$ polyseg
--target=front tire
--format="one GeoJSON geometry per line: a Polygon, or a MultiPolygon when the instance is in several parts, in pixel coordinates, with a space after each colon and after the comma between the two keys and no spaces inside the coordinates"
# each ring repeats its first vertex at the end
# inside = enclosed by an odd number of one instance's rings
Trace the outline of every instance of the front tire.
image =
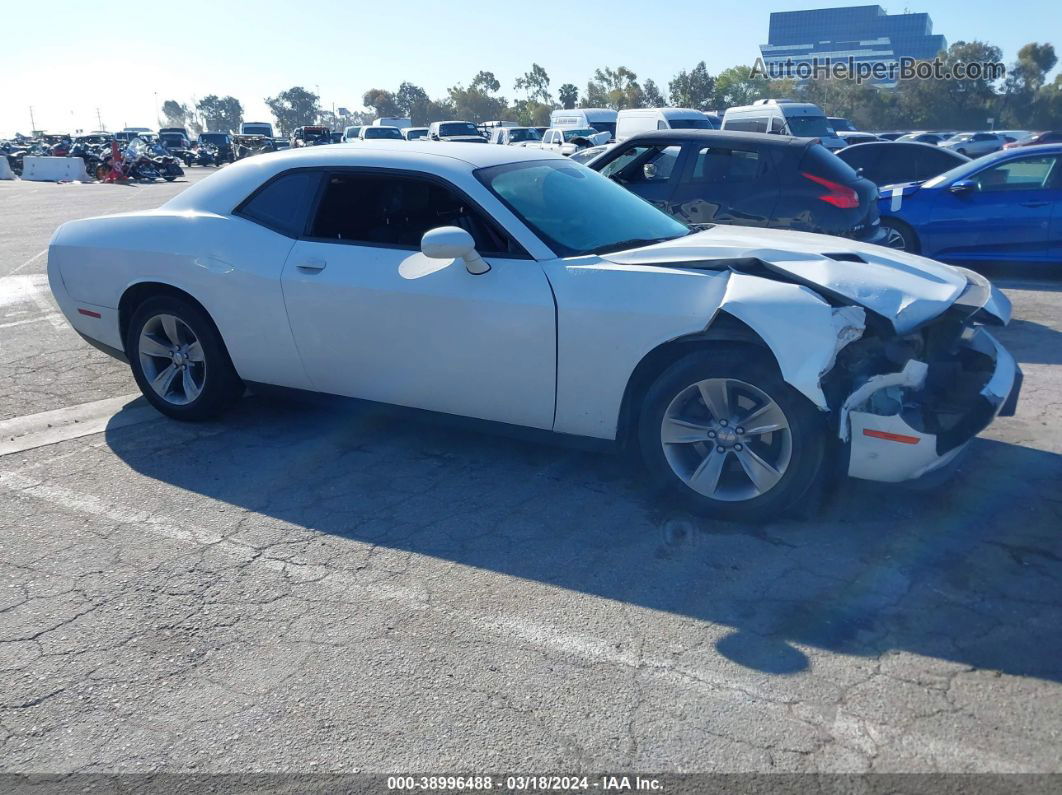
{"type": "Polygon", "coordinates": [[[825,455],[825,428],[811,403],[783,381],[770,357],[748,348],[713,351],[703,350],[687,355],[666,369],[648,390],[640,412],[638,434],[643,458],[654,482],[696,512],[707,516],[736,521],[761,521],[786,513],[807,496],[819,475],[825,455]]]}
{"type": "Polygon", "coordinates": [[[171,296],[160,296],[146,301],[137,308],[130,321],[125,340],[126,352],[135,379],[146,399],[161,413],[178,420],[198,421],[216,417],[235,402],[243,392],[243,385],[234,369],[218,332],[205,312],[187,300],[171,296]]]}

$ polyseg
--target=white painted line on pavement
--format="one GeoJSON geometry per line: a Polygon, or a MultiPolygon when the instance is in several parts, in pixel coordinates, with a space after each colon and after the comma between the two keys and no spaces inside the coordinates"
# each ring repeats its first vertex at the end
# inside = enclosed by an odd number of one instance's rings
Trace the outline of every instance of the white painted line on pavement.
{"type": "Polygon", "coordinates": [[[39,315],[35,317],[18,320],[4,323],[0,323],[0,329],[9,328],[36,323],[41,322],[53,322],[54,319],[62,320],[62,315],[59,313],[52,312],[46,315],[39,315]]]}
{"type": "Polygon", "coordinates": [[[47,249],[44,249],[33,256],[12,270],[9,275],[15,275],[47,253],[47,249]]]}
{"type": "Polygon", "coordinates": [[[15,418],[0,422],[0,456],[45,446],[101,432],[109,428],[120,428],[161,418],[160,414],[146,402],[129,406],[139,395],[127,395],[15,418]]]}
{"type": "Polygon", "coordinates": [[[48,278],[46,274],[26,274],[0,277],[0,307],[32,302],[40,311],[46,320],[57,329],[62,330],[66,328],[66,323],[48,289],[48,278]]]}
{"type": "Polygon", "coordinates": [[[48,282],[46,274],[29,274],[24,275],[0,277],[0,307],[10,306],[34,300],[33,296],[46,290],[48,282]]]}

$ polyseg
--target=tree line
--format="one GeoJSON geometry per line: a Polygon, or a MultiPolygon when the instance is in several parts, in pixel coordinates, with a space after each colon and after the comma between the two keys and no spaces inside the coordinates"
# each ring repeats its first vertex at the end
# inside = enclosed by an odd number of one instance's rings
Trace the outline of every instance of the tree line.
{"type": "MultiPolygon", "coordinates": [[[[615,109],[670,106],[722,112],[727,107],[748,104],[760,98],[785,97],[817,103],[830,115],[844,116],[863,129],[971,129],[988,127],[990,118],[996,128],[1062,129],[1062,73],[1049,83],[1045,78],[1058,62],[1052,44],[1030,43],[1021,48],[1004,81],[984,79],[952,80],[938,79],[901,81],[895,88],[883,88],[843,78],[817,78],[801,83],[755,76],[747,65],[734,66],[712,75],[703,61],[677,74],[663,88],[650,78],[643,81],[628,66],[598,68],[582,89],[571,83],[561,84],[554,94],[547,71],[537,63],[514,81],[511,99],[501,94],[502,85],[492,71],[480,71],[468,83],[451,86],[444,97],[432,98],[421,86],[403,81],[396,89],[372,88],[362,94],[363,110],[336,112],[321,107],[319,95],[297,85],[264,100],[273,115],[280,135],[288,135],[298,126],[322,124],[334,129],[366,123],[377,117],[408,117],[416,127],[447,118],[472,121],[507,120],[530,126],[547,126],[551,112],[557,108],[600,107],[615,109]]],[[[169,126],[188,126],[193,130],[238,130],[244,116],[243,105],[233,96],[208,95],[190,106],[171,99],[162,104],[162,113],[169,126]]],[[[959,41],[938,56],[948,66],[961,63],[1001,61],[1001,49],[988,43],[959,41]]]]}

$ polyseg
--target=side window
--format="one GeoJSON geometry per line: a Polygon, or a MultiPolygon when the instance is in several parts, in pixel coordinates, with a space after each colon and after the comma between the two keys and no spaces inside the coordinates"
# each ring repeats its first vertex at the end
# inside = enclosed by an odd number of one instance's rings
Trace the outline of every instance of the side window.
{"type": "Polygon", "coordinates": [[[770,125],[769,132],[775,134],[785,134],[785,125],[783,120],[778,117],[772,117],[770,125]]]}
{"type": "Polygon", "coordinates": [[[703,147],[697,153],[691,164],[687,166],[684,183],[720,184],[729,185],[752,182],[764,174],[766,161],[761,159],[759,153],[755,151],[724,148],[720,147],[703,147]]]}
{"type": "Polygon", "coordinates": [[[658,130],[662,130],[669,129],[669,128],[666,122],[662,120],[661,120],[657,122],[657,128],[658,130]]]}
{"type": "Polygon", "coordinates": [[[312,226],[311,235],[318,239],[400,247],[413,250],[419,249],[424,232],[443,226],[456,226],[469,232],[475,241],[477,250],[485,255],[526,257],[526,251],[455,191],[432,181],[411,177],[352,173],[330,175],[312,226]]]}
{"type": "Polygon", "coordinates": [[[643,145],[629,147],[615,159],[602,168],[601,173],[624,184],[640,184],[665,182],[670,179],[681,152],[680,145],[643,145]]]}
{"type": "Polygon", "coordinates": [[[290,237],[299,237],[304,230],[307,213],[316,193],[322,173],[314,171],[299,171],[282,175],[272,180],[254,194],[237,209],[236,214],[290,237]]]}
{"type": "Polygon", "coordinates": [[[1012,160],[981,172],[972,177],[981,192],[1036,190],[1045,189],[1050,183],[1052,171],[1057,165],[1056,156],[1044,156],[1012,160]]]}

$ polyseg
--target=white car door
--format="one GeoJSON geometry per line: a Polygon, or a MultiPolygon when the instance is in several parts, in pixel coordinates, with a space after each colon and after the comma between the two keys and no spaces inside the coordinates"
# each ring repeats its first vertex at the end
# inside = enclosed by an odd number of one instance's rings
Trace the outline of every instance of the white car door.
{"type": "Polygon", "coordinates": [[[433,179],[364,170],[331,173],[308,233],[290,251],[282,276],[286,305],[294,337],[311,382],[319,391],[538,428],[552,429],[555,397],[555,315],[552,291],[540,265],[460,193],[433,179]],[[492,268],[478,277],[467,272],[462,261],[428,259],[419,250],[420,237],[430,228],[458,225],[473,234],[479,252],[492,268]]]}

